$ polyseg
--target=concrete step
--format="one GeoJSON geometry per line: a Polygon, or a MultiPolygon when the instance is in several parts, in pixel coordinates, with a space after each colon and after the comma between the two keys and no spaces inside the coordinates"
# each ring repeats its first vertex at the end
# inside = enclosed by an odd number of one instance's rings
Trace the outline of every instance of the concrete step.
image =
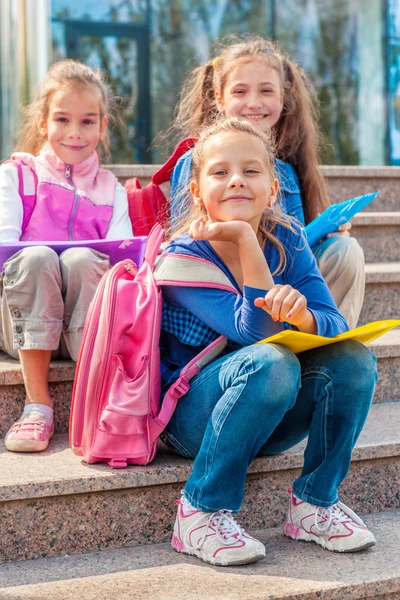
{"type": "Polygon", "coordinates": [[[400,210],[399,188],[400,178],[400,167],[370,167],[348,166],[322,166],[322,172],[326,179],[328,186],[329,195],[332,202],[338,202],[375,191],[382,190],[377,197],[365,210],[366,212],[371,211],[396,211],[400,210]]]}
{"type": "Polygon", "coordinates": [[[365,264],[366,284],[365,297],[359,323],[362,324],[381,319],[393,319],[400,318],[400,262],[380,262],[380,263],[365,264]]]}
{"type": "Polygon", "coordinates": [[[266,545],[267,556],[264,560],[252,565],[220,569],[206,565],[195,558],[182,555],[173,551],[168,543],[31,561],[9,563],[1,566],[0,597],[5,600],[41,600],[49,598],[53,600],[74,600],[79,597],[88,600],[108,600],[115,598],[122,600],[231,600],[356,600],[360,599],[379,600],[400,599],[400,552],[399,547],[400,511],[367,515],[363,518],[376,537],[378,544],[364,552],[342,555],[330,553],[313,544],[295,542],[282,534],[280,526],[251,532],[266,545]]]}
{"type": "Polygon", "coordinates": [[[379,378],[375,390],[374,399],[374,403],[384,402],[388,400],[396,401],[400,401],[400,330],[396,329],[389,332],[371,343],[369,347],[377,358],[379,378]]]}
{"type": "MultiPolygon", "coordinates": [[[[370,211],[372,206],[374,211],[400,211],[399,187],[400,179],[400,167],[370,167],[348,166],[322,166],[322,172],[327,181],[329,194],[331,201],[337,203],[361,195],[381,190],[380,194],[366,210],[370,211]]],[[[152,175],[161,165],[111,165],[106,166],[118,177],[123,185],[127,178],[138,177],[142,186],[148,185],[152,175]]],[[[167,195],[169,192],[169,186],[167,183],[164,188],[167,195]]]]}
{"type": "Polygon", "coordinates": [[[365,259],[367,263],[386,262],[394,262],[400,260],[400,212],[361,212],[353,218],[351,234],[358,240],[364,251],[365,259]]]}
{"type": "MultiPolygon", "coordinates": [[[[0,562],[39,558],[164,542],[170,538],[175,510],[175,500],[191,471],[192,461],[182,458],[163,448],[153,463],[142,467],[133,466],[120,470],[111,470],[107,465],[97,464],[88,466],[70,452],[66,435],[57,435],[46,452],[38,454],[24,454],[10,453],[0,446],[0,471],[2,475],[0,486],[0,562]]],[[[341,489],[341,499],[361,514],[397,509],[400,501],[399,469],[400,465],[400,403],[385,403],[374,405],[353,454],[351,470],[341,489]]],[[[277,526],[281,524],[285,516],[288,499],[287,490],[299,475],[303,460],[304,443],[280,455],[257,458],[250,468],[240,520],[246,528],[253,529],[277,526]]]]}
{"type": "MultiPolygon", "coordinates": [[[[371,349],[378,358],[378,368],[380,379],[375,390],[374,402],[395,401],[400,400],[400,331],[393,331],[383,336],[371,345],[371,349]]],[[[20,363],[0,352],[0,436],[3,436],[14,421],[20,417],[25,401],[25,395],[20,363]]],[[[70,405],[75,369],[75,364],[71,361],[55,361],[50,364],[50,388],[51,394],[55,401],[55,433],[66,433],[68,429],[70,405]]]]}

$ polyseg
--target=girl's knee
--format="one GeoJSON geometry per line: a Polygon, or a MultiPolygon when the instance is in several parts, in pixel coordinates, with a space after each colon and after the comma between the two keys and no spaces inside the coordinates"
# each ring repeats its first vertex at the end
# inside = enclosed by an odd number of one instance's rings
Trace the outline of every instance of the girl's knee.
{"type": "Polygon", "coordinates": [[[249,381],[251,387],[260,399],[266,398],[270,403],[274,397],[278,403],[287,400],[290,405],[294,402],[301,384],[301,373],[300,364],[297,358],[293,353],[282,346],[274,344],[261,344],[248,347],[243,357],[242,371],[247,372],[251,370],[249,381]]]}
{"type": "Polygon", "coordinates": [[[377,372],[376,359],[369,349],[363,344],[354,340],[347,340],[334,345],[335,354],[332,357],[334,364],[332,365],[335,375],[335,379],[339,378],[350,384],[354,390],[363,388],[367,389],[372,387],[373,388],[378,378],[377,372]]]}
{"type": "Polygon", "coordinates": [[[60,261],[63,267],[76,273],[81,272],[86,275],[89,269],[99,267],[101,270],[104,266],[104,272],[109,266],[109,257],[90,248],[82,247],[80,248],[70,248],[64,251],[60,256],[60,261]]]}
{"type": "Polygon", "coordinates": [[[60,256],[60,261],[69,268],[76,268],[83,264],[87,263],[88,261],[93,260],[94,256],[91,249],[84,247],[79,248],[70,248],[64,251],[60,256]]]}
{"type": "Polygon", "coordinates": [[[364,269],[364,253],[359,243],[355,238],[346,236],[335,236],[324,240],[314,251],[321,271],[328,267],[331,269],[340,266],[342,271],[349,269],[351,272],[360,268],[364,269]]]}
{"type": "Polygon", "coordinates": [[[34,246],[30,247],[26,247],[15,255],[4,264],[4,270],[7,280],[18,278],[20,273],[27,275],[45,271],[55,271],[59,272],[59,261],[57,253],[47,246],[34,246]]]}

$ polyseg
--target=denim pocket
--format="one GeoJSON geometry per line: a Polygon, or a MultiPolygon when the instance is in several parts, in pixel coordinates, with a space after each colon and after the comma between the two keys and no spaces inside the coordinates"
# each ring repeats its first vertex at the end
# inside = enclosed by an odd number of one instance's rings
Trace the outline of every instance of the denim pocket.
{"type": "Polygon", "coordinates": [[[184,458],[188,458],[193,459],[194,457],[187,448],[180,443],[172,434],[164,430],[160,435],[161,440],[167,447],[172,449],[184,458]]]}

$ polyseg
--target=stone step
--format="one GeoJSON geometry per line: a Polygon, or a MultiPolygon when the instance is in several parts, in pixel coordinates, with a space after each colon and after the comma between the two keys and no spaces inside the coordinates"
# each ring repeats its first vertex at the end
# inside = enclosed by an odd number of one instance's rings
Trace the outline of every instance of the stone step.
{"type": "Polygon", "coordinates": [[[351,234],[355,237],[363,248],[366,262],[368,263],[400,261],[400,212],[361,212],[353,218],[351,234]]]}
{"type": "MultiPolygon", "coordinates": [[[[400,401],[400,331],[394,331],[386,334],[370,345],[371,349],[378,358],[378,369],[380,378],[375,391],[374,402],[400,401]]],[[[19,362],[0,352],[0,436],[3,436],[14,421],[19,418],[25,402],[25,395],[21,370],[19,362]]],[[[68,431],[70,405],[75,369],[75,364],[71,361],[55,361],[50,364],[50,388],[51,394],[55,401],[55,433],[64,433],[68,431]]]]}
{"type": "MultiPolygon", "coordinates": [[[[372,206],[374,211],[400,211],[399,189],[400,177],[400,167],[370,167],[348,166],[322,166],[322,172],[327,181],[329,194],[331,201],[337,203],[361,195],[381,190],[379,196],[365,210],[370,211],[372,206]]],[[[143,187],[149,183],[152,175],[161,165],[109,165],[108,167],[118,178],[123,185],[127,178],[138,177],[143,187]]],[[[167,183],[163,188],[167,196],[170,190],[167,183]]]]}
{"type": "Polygon", "coordinates": [[[365,265],[366,283],[365,297],[359,323],[362,324],[381,319],[393,319],[400,318],[400,262],[381,262],[379,263],[371,263],[365,265]]]}
{"type": "Polygon", "coordinates": [[[329,195],[332,202],[339,202],[348,199],[379,190],[382,190],[373,203],[366,207],[365,211],[396,211],[400,210],[400,203],[398,190],[400,181],[400,167],[370,167],[348,166],[322,166],[322,172],[326,179],[328,186],[329,195]]]}
{"type": "Polygon", "coordinates": [[[49,598],[53,600],[75,600],[80,597],[89,600],[133,600],[311,600],[315,599],[326,600],[395,600],[400,598],[400,552],[399,548],[400,510],[362,516],[375,535],[378,544],[366,551],[354,554],[339,554],[329,553],[314,544],[297,543],[283,535],[280,526],[251,532],[266,545],[266,559],[251,565],[221,569],[205,565],[197,559],[174,552],[168,543],[31,561],[9,563],[1,566],[0,597],[5,600],[41,600],[49,598]]]}
{"type": "Polygon", "coordinates": [[[400,401],[400,329],[395,329],[382,336],[368,346],[377,358],[379,380],[376,385],[374,397],[374,403],[381,403],[389,400],[396,401],[400,401]]]}
{"type": "MultiPolygon", "coordinates": [[[[191,471],[192,461],[180,457],[165,449],[160,452],[152,464],[140,467],[133,466],[120,470],[111,470],[107,465],[97,464],[88,466],[70,452],[66,435],[57,435],[46,452],[38,454],[9,453],[0,447],[0,471],[2,475],[0,483],[0,562],[39,558],[164,542],[170,538],[175,509],[175,500],[191,471]]],[[[374,405],[353,454],[351,470],[341,489],[341,499],[361,514],[395,509],[399,507],[400,427],[400,403],[385,403],[374,405]]],[[[280,525],[284,518],[288,499],[287,490],[299,474],[303,459],[304,442],[281,455],[257,458],[250,467],[243,508],[239,519],[247,529],[256,529],[280,525]]]]}

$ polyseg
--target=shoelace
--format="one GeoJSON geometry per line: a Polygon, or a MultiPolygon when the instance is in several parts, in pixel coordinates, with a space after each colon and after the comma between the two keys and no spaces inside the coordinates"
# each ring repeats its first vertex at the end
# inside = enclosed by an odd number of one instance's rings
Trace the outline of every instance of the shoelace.
{"type": "Polygon", "coordinates": [[[45,428],[47,423],[46,423],[42,421],[38,421],[31,419],[26,419],[23,421],[15,422],[11,429],[13,432],[21,429],[34,430],[44,431],[45,428]]]}
{"type": "MultiPolygon", "coordinates": [[[[196,547],[199,551],[201,549],[207,537],[210,527],[215,528],[216,534],[219,541],[224,545],[230,545],[232,537],[236,537],[238,541],[244,532],[229,511],[222,510],[211,514],[206,525],[205,530],[196,547]]],[[[187,547],[192,545],[188,542],[188,534],[205,518],[203,513],[192,525],[185,534],[184,543],[187,547]]],[[[184,497],[183,502],[184,506],[187,507],[186,500],[184,497]]]]}
{"type": "Polygon", "coordinates": [[[316,529],[321,532],[324,532],[329,529],[333,521],[335,521],[335,525],[349,520],[349,516],[337,505],[335,505],[327,508],[319,507],[315,514],[314,520],[316,529]],[[325,519],[326,513],[328,513],[328,517],[322,525],[318,521],[318,519],[325,519]]]}

